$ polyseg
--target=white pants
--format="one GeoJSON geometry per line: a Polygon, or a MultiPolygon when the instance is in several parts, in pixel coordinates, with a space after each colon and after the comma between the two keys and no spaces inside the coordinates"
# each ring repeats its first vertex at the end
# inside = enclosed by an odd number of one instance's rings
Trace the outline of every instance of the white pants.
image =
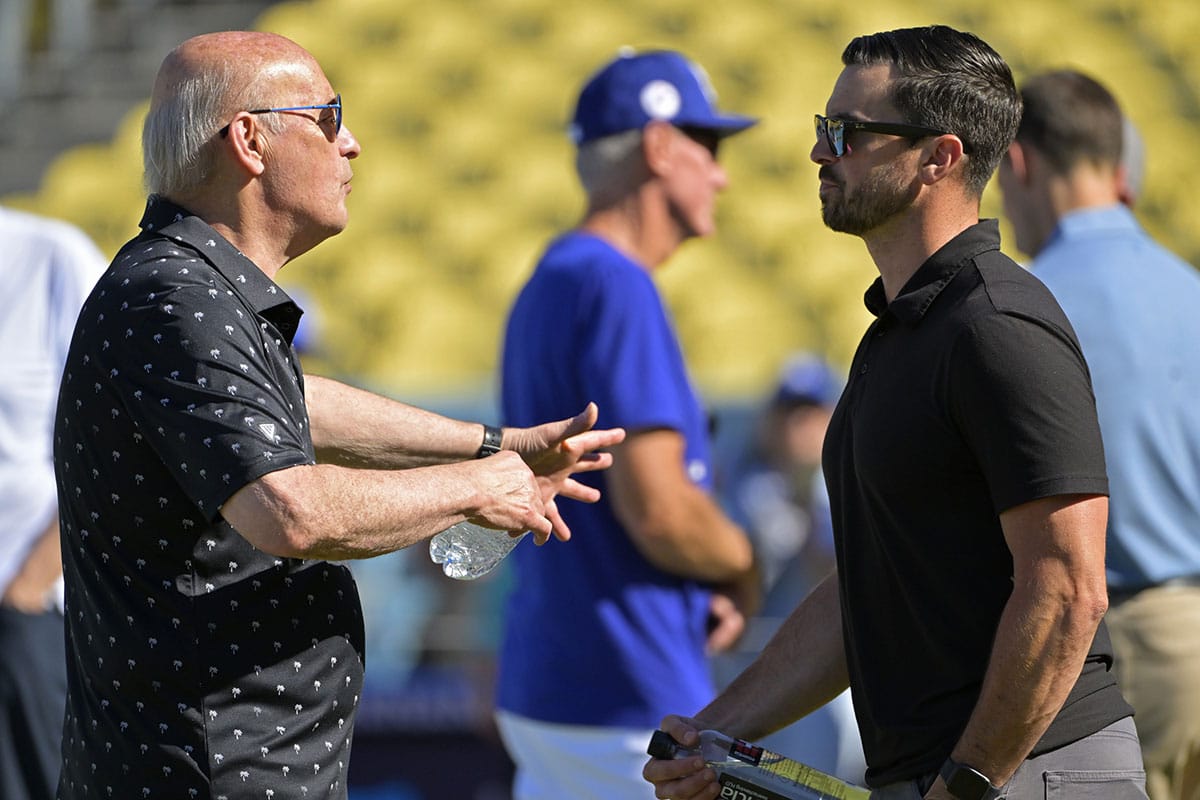
{"type": "Polygon", "coordinates": [[[580,726],[541,722],[498,709],[495,716],[501,738],[516,767],[512,800],[654,800],[654,787],[640,776],[649,757],[646,751],[653,729],[580,726]]]}

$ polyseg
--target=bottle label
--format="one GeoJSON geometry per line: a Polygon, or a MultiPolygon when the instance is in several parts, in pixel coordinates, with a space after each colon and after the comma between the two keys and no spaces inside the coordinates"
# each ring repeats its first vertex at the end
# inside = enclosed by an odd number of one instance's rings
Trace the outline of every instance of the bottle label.
{"type": "Polygon", "coordinates": [[[739,739],[734,741],[730,749],[730,755],[734,758],[743,761],[752,765],[758,765],[764,752],[764,748],[739,739]]]}
{"type": "Polygon", "coordinates": [[[725,773],[719,776],[718,782],[721,788],[721,792],[719,796],[722,800],[790,800],[785,796],[759,786],[750,784],[729,773],[725,773]]]}

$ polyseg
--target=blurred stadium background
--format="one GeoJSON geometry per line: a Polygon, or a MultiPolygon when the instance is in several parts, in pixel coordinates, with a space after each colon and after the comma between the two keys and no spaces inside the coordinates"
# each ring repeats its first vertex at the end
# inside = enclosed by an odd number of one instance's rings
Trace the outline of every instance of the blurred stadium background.
{"type": "MultiPolygon", "coordinates": [[[[939,21],[978,33],[1008,59],[1018,77],[1057,65],[1081,68],[1111,86],[1146,140],[1147,172],[1138,215],[1151,232],[1194,265],[1200,261],[1200,3],[1190,0],[898,0],[819,4],[780,0],[304,0],[0,0],[0,95],[7,112],[0,128],[0,203],[75,221],[110,255],[134,232],[143,207],[139,131],[154,73],[166,50],[196,32],[249,27],[284,34],[314,52],[345,101],[346,119],[364,148],[356,164],[350,228],[282,271],[281,284],[300,292],[317,325],[308,335],[306,367],[413,402],[478,419],[494,417],[494,365],[507,306],[548,238],[576,221],[582,209],[565,128],[576,90],[591,72],[623,46],[679,48],[706,66],[726,108],[763,117],[763,125],[731,142],[721,153],[732,183],[719,204],[718,235],[688,244],[659,276],[701,391],[732,423],[721,428],[720,453],[737,447],[740,424],[791,351],[814,350],[845,366],[867,318],[860,296],[875,274],[859,240],[826,232],[820,221],[811,149],[813,112],[822,110],[846,42],[856,34],[939,21]]],[[[451,585],[416,551],[359,565],[371,643],[368,686],[351,777],[353,798],[506,798],[509,768],[488,724],[491,660],[504,572],[473,585],[451,585]]],[[[985,194],[985,216],[1000,216],[998,191],[985,194]]]]}

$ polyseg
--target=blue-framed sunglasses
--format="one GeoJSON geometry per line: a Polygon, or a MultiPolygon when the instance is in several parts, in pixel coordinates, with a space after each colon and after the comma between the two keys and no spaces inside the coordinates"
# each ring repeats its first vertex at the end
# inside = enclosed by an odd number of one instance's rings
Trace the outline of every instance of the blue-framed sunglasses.
{"type": "MultiPolygon", "coordinates": [[[[331,102],[325,104],[257,109],[249,110],[245,113],[254,114],[259,114],[307,110],[317,110],[332,109],[334,113],[334,139],[339,134],[342,126],[343,112],[342,100],[339,92],[331,102]]],[[[223,138],[227,136],[230,126],[227,124],[218,131],[219,135],[223,138]]],[[[313,120],[320,124],[320,120],[313,120]]]]}
{"type": "MultiPolygon", "coordinates": [[[[847,132],[856,130],[893,135],[914,139],[947,134],[947,131],[899,123],[874,122],[829,118],[816,113],[815,118],[816,135],[824,138],[835,157],[842,158],[847,154],[845,138],[847,132]]],[[[967,149],[964,142],[964,152],[967,149]]]]}

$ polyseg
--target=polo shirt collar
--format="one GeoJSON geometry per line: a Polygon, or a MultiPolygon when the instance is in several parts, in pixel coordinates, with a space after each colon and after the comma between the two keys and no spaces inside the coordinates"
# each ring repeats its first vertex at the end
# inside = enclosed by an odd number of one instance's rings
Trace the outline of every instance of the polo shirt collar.
{"type": "Polygon", "coordinates": [[[938,296],[963,267],[985,252],[999,250],[1000,240],[998,219],[980,221],[959,234],[933,254],[914,274],[891,303],[887,302],[881,277],[876,279],[864,296],[865,306],[877,318],[889,311],[901,321],[911,325],[918,324],[938,296]]]}
{"type": "Polygon", "coordinates": [[[273,323],[291,344],[303,312],[287,294],[256,265],[202,219],[160,195],[151,195],[139,225],[145,232],[160,235],[189,246],[225,277],[253,310],[273,323]]]}

